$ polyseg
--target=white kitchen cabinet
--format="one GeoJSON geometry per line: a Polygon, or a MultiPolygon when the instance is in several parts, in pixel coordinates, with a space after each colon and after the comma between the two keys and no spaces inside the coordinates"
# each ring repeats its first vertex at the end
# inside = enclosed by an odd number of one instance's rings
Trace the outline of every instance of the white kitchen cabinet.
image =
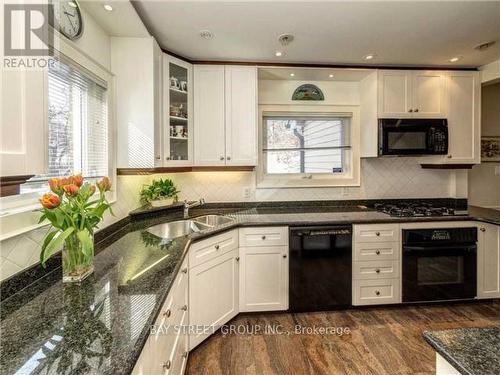
{"type": "Polygon", "coordinates": [[[186,62],[166,54],[163,54],[163,156],[163,166],[188,166],[193,164],[193,145],[194,141],[193,122],[194,115],[193,104],[193,80],[192,65],[186,62]]]}
{"type": "Polygon", "coordinates": [[[257,74],[256,67],[204,65],[194,65],[194,105],[195,119],[194,123],[195,137],[195,165],[208,165],[212,166],[223,165],[256,165],[257,161],[257,74]]]}
{"type": "Polygon", "coordinates": [[[248,166],[257,164],[257,68],[244,66],[225,66],[225,111],[226,141],[226,165],[233,165],[248,166]]]}
{"type": "Polygon", "coordinates": [[[241,312],[260,311],[267,311],[284,310],[288,309],[288,246],[263,246],[261,247],[240,247],[240,298],[239,307],[241,312]]]}
{"type": "Polygon", "coordinates": [[[191,327],[201,328],[206,327],[190,334],[189,341],[189,345],[190,351],[207,338],[221,326],[237,315],[238,311],[239,266],[238,261],[238,250],[237,248],[222,255],[190,269],[189,272],[189,323],[191,327]]]}
{"type": "Polygon", "coordinates": [[[478,263],[477,274],[478,283],[477,290],[477,294],[478,298],[500,298],[500,226],[486,223],[479,223],[477,265],[478,263]]]}
{"type": "Polygon", "coordinates": [[[115,90],[117,137],[117,168],[150,168],[162,166],[162,150],[161,141],[162,133],[161,109],[162,77],[161,50],[153,37],[140,38],[118,37],[111,37],[111,69],[115,75],[115,90]]]}
{"type": "Polygon", "coordinates": [[[42,174],[46,172],[48,152],[46,131],[47,127],[48,112],[47,107],[47,70],[41,70],[3,69],[1,73],[1,90],[0,161],[1,176],[14,176],[42,174]]]}
{"type": "Polygon", "coordinates": [[[225,165],[225,159],[226,153],[225,148],[226,144],[225,137],[225,90],[224,81],[225,73],[224,66],[210,65],[194,65],[194,108],[195,146],[195,165],[225,165]]]}
{"type": "Polygon", "coordinates": [[[398,70],[380,70],[378,81],[378,118],[445,118],[447,114],[446,99],[446,73],[437,71],[420,71],[398,70]]]}

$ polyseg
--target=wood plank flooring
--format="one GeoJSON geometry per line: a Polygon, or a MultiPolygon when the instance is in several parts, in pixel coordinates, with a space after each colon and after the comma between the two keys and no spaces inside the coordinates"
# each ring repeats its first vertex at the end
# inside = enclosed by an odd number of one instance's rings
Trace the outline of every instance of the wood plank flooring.
{"type": "Polygon", "coordinates": [[[263,329],[267,326],[272,326],[282,334],[265,334],[261,332],[250,331],[245,334],[223,334],[218,332],[190,353],[186,373],[190,375],[199,374],[207,375],[214,374],[247,375],[276,374],[280,375],[301,374],[391,374],[412,375],[435,374],[435,352],[422,338],[422,331],[469,327],[500,326],[500,300],[477,303],[423,306],[381,307],[330,312],[291,314],[287,313],[241,314],[228,324],[236,326],[246,326],[253,330],[257,326],[263,329]],[[349,327],[350,333],[341,335],[329,334],[295,334],[295,325],[303,327],[349,327]]]}

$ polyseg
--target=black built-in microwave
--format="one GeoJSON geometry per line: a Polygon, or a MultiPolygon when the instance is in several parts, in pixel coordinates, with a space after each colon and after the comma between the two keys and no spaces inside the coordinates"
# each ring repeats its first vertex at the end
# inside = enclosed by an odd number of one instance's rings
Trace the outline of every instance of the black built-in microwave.
{"type": "Polygon", "coordinates": [[[448,153],[448,128],[446,119],[379,119],[379,130],[378,134],[379,138],[379,145],[378,154],[381,156],[401,156],[424,155],[442,155],[448,153]]]}

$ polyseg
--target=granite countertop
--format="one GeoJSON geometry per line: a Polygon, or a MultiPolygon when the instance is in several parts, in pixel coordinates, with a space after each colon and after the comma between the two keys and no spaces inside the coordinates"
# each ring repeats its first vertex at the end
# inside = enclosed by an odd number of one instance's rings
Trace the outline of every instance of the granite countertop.
{"type": "Polygon", "coordinates": [[[500,327],[493,327],[491,328],[465,328],[424,332],[424,337],[428,343],[456,369],[460,373],[466,375],[497,375],[500,370],[500,327]]]}
{"type": "Polygon", "coordinates": [[[478,220],[498,225],[500,225],[500,205],[499,208],[484,207],[469,205],[468,210],[469,214],[478,220]]]}
{"type": "Polygon", "coordinates": [[[162,216],[160,211],[154,211],[147,219],[128,222],[115,238],[105,241],[106,247],[97,254],[95,260],[95,272],[80,285],[62,285],[60,268],[54,270],[29,286],[3,300],[1,308],[0,373],[5,374],[39,372],[51,374],[84,373],[114,374],[131,372],[147,339],[150,325],[155,321],[191,242],[240,226],[279,225],[319,225],[361,223],[374,223],[470,220],[475,218],[468,216],[429,218],[397,218],[358,206],[344,207],[268,207],[238,208],[209,206],[190,210],[193,217],[213,213],[226,214],[234,218],[234,222],[180,238],[165,244],[144,230],[149,226],[182,218],[182,209],[162,216]]]}

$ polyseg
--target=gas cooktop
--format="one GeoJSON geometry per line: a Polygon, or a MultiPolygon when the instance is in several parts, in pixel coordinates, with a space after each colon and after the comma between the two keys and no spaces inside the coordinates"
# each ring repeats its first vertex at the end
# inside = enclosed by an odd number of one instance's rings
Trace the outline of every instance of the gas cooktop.
{"type": "Polygon", "coordinates": [[[467,211],[458,211],[453,208],[444,206],[435,206],[429,203],[421,202],[416,203],[383,203],[375,204],[374,206],[377,211],[383,212],[395,217],[421,217],[444,216],[449,216],[466,215],[467,211]]]}

